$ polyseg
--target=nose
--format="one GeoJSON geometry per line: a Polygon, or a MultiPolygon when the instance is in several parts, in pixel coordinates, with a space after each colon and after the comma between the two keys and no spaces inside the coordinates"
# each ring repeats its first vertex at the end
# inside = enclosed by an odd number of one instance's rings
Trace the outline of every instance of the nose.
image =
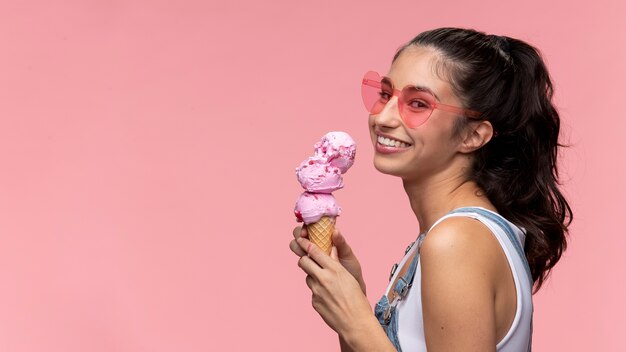
{"type": "Polygon", "coordinates": [[[393,128],[398,127],[402,124],[399,109],[399,102],[398,97],[395,95],[391,97],[391,98],[383,108],[378,114],[373,116],[373,122],[377,125],[383,127],[393,128]]]}

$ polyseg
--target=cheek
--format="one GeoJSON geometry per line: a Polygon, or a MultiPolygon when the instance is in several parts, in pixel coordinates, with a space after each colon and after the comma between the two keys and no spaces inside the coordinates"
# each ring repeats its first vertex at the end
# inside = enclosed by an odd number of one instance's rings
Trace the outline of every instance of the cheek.
{"type": "Polygon", "coordinates": [[[374,121],[375,120],[373,116],[373,115],[369,114],[371,115],[368,115],[368,124],[370,128],[373,128],[375,124],[374,121]]]}
{"type": "Polygon", "coordinates": [[[370,133],[373,139],[376,133],[374,132],[375,126],[374,119],[371,114],[370,116],[369,114],[368,121],[368,126],[370,133]]]}
{"type": "Polygon", "coordinates": [[[419,134],[418,138],[422,139],[425,143],[432,144],[444,144],[451,141],[452,133],[454,122],[452,117],[434,114],[422,125],[415,130],[419,134]]]}

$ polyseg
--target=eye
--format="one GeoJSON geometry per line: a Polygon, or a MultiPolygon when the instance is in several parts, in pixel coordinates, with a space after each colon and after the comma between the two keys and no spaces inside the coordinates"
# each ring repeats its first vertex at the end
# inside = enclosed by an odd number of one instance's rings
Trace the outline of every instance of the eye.
{"type": "Polygon", "coordinates": [[[430,107],[428,103],[424,101],[415,99],[410,101],[407,104],[411,109],[418,110],[430,109],[430,107]]]}
{"type": "Polygon", "coordinates": [[[381,101],[387,102],[391,97],[392,96],[391,93],[384,91],[382,91],[382,90],[378,92],[381,101]]]}

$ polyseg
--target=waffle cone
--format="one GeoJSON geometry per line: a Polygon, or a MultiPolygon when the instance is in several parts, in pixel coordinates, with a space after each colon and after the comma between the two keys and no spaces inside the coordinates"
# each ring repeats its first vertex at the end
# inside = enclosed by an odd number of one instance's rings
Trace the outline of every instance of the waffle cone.
{"type": "Polygon", "coordinates": [[[312,224],[306,225],[307,230],[310,241],[314,243],[329,255],[330,255],[332,246],[332,234],[334,230],[335,221],[335,217],[324,216],[317,222],[312,224]]]}

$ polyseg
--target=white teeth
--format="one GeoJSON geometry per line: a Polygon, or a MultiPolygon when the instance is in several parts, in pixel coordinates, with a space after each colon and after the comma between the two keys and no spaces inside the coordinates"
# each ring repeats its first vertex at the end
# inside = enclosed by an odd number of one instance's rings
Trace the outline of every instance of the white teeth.
{"type": "Polygon", "coordinates": [[[399,141],[380,136],[378,136],[377,141],[381,144],[387,146],[398,148],[405,148],[409,147],[409,144],[399,141]]]}

